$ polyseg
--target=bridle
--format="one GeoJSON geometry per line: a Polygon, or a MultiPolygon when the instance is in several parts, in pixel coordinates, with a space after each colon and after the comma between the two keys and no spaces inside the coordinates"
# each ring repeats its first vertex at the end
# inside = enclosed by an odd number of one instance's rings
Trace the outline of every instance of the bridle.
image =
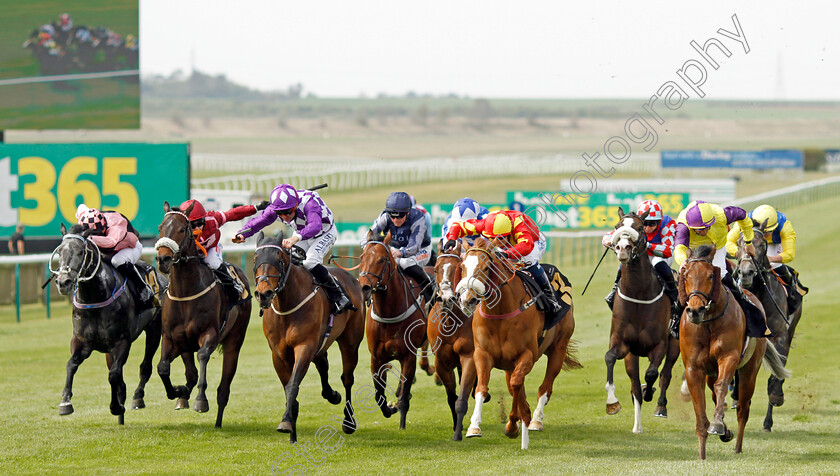
{"type": "Polygon", "coordinates": [[[270,278],[277,278],[277,283],[274,288],[269,291],[269,300],[273,300],[285,286],[291,273],[285,271],[285,263],[277,257],[276,253],[272,256],[259,257],[259,255],[265,255],[265,253],[256,253],[264,249],[275,249],[280,250],[288,254],[290,252],[280,245],[268,244],[257,246],[255,252],[255,262],[253,271],[255,276],[255,289],[262,282],[268,282],[270,286],[270,278]],[[269,274],[257,275],[257,271],[264,263],[275,268],[279,274],[269,274]]]}
{"type": "Polygon", "coordinates": [[[78,271],[76,271],[76,276],[74,280],[74,285],[78,285],[79,282],[84,282],[90,280],[96,276],[101,264],[101,253],[98,247],[89,238],[76,234],[68,234],[63,235],[62,242],[52,253],[50,257],[50,273],[57,275],[63,272],[69,272],[73,271],[69,264],[65,265],[61,265],[61,260],[59,259],[59,268],[56,270],[52,268],[52,262],[55,255],[64,244],[65,240],[69,238],[79,240],[83,243],[83,248],[84,252],[81,265],[78,271]],[[89,267],[96,258],[96,265],[89,275],[83,277],[83,271],[89,267]],[[90,248],[94,249],[97,253],[89,252],[90,248]]]}
{"type": "MultiPolygon", "coordinates": [[[[698,290],[694,290],[687,294],[686,303],[694,296],[698,296],[706,303],[702,306],[706,312],[709,312],[711,308],[715,303],[710,295],[698,290]]],[[[722,311],[716,316],[696,322],[696,324],[701,324],[707,322],[713,321],[723,316],[728,308],[729,301],[728,296],[725,300],[726,302],[722,311]]],[[[695,262],[703,262],[709,264],[714,268],[714,266],[709,260],[702,258],[691,258],[686,263],[685,273],[688,274],[688,265],[695,262]]],[[[713,293],[715,284],[713,281],[713,287],[711,292],[713,293]]],[[[721,284],[718,284],[718,286],[725,287],[721,284]]]]}
{"type": "Polygon", "coordinates": [[[382,242],[376,241],[369,241],[366,246],[372,244],[377,244],[382,246],[385,248],[387,256],[385,268],[379,274],[368,271],[361,271],[359,274],[359,280],[365,277],[371,286],[372,294],[381,291],[387,291],[388,288],[386,282],[391,279],[394,271],[393,259],[390,255],[390,250],[388,246],[382,242]],[[372,284],[372,280],[368,276],[371,275],[376,277],[377,281],[375,285],[372,284]],[[388,273],[387,278],[383,276],[386,272],[388,273]]]}
{"type": "MultiPolygon", "coordinates": [[[[173,253],[174,259],[173,264],[179,263],[182,259],[186,262],[193,259],[202,259],[201,257],[194,255],[182,255],[182,251],[189,245],[190,240],[194,240],[193,236],[189,235],[179,244],[177,243],[169,237],[162,237],[155,243],[155,251],[162,247],[169,249],[173,253]]],[[[165,213],[164,220],[165,222],[167,216],[173,215],[183,217],[187,224],[189,229],[192,229],[192,225],[186,214],[178,210],[171,210],[165,213]]]]}
{"type": "MultiPolygon", "coordinates": [[[[437,284],[437,288],[435,291],[435,299],[441,300],[441,292],[445,290],[450,290],[454,292],[451,282],[445,275],[441,282],[437,284]]],[[[449,253],[445,253],[438,255],[437,259],[446,258],[448,257],[457,259],[460,264],[463,260],[459,254],[449,253]]]]}

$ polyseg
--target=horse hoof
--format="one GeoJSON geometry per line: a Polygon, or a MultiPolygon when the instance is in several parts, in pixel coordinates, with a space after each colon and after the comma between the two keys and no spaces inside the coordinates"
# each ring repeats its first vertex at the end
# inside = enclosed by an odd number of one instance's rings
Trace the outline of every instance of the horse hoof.
{"type": "Polygon", "coordinates": [[[209,404],[207,400],[199,400],[197,399],[193,408],[195,412],[204,413],[209,411],[209,404]]]}
{"type": "Polygon", "coordinates": [[[731,409],[737,409],[738,403],[738,401],[734,399],[729,407],[731,409]]]}
{"type": "Polygon", "coordinates": [[[333,390],[332,394],[325,396],[324,397],[328,402],[334,405],[340,404],[342,400],[341,396],[338,392],[334,391],[333,390]]]}
{"type": "Polygon", "coordinates": [[[131,405],[131,409],[136,410],[145,408],[145,403],[143,398],[138,398],[140,399],[135,399],[133,400],[131,405]]]}
{"type": "Polygon", "coordinates": [[[346,434],[353,434],[355,431],[357,427],[357,423],[354,419],[351,424],[347,425],[349,424],[343,423],[342,426],[342,431],[346,434]]]}
{"type": "Polygon", "coordinates": [[[73,405],[69,402],[63,403],[65,402],[59,404],[59,415],[68,415],[73,413],[74,409],[73,405]]]}
{"type": "Polygon", "coordinates": [[[614,402],[616,403],[608,404],[606,406],[606,413],[609,415],[614,415],[618,413],[621,409],[622,408],[620,403],[618,402],[614,402]]]}
{"type": "Polygon", "coordinates": [[[725,425],[721,422],[715,422],[710,424],[707,434],[711,435],[725,435],[726,429],[725,425]]]}
{"type": "Polygon", "coordinates": [[[719,437],[722,442],[727,442],[731,441],[734,437],[734,433],[731,429],[726,429],[724,434],[719,437]]]}
{"type": "Polygon", "coordinates": [[[469,438],[477,437],[481,437],[482,435],[481,429],[478,427],[469,427],[466,433],[466,437],[469,438]]]}
{"type": "Polygon", "coordinates": [[[543,431],[544,427],[542,422],[536,420],[532,420],[530,424],[528,426],[528,430],[531,431],[543,431]]]}
{"type": "Polygon", "coordinates": [[[175,410],[187,409],[191,406],[189,404],[189,400],[185,398],[179,398],[176,403],[175,410]]]}
{"type": "Polygon", "coordinates": [[[771,428],[763,428],[763,432],[767,433],[771,433],[771,428]]]}
{"type": "Polygon", "coordinates": [[[115,416],[120,416],[124,415],[125,411],[125,407],[121,405],[120,405],[115,408],[116,407],[111,407],[110,410],[111,414],[115,416]]]}
{"type": "Polygon", "coordinates": [[[653,415],[655,417],[667,418],[667,408],[663,406],[657,406],[657,407],[653,415]]]}
{"type": "Polygon", "coordinates": [[[783,395],[779,395],[771,394],[768,398],[770,405],[774,406],[779,407],[783,405],[785,400],[783,395]]]}
{"type": "Polygon", "coordinates": [[[277,426],[277,431],[281,433],[291,433],[292,431],[292,424],[289,422],[283,421],[277,426]]]}
{"type": "Polygon", "coordinates": [[[643,400],[648,402],[652,401],[656,388],[652,386],[648,388],[645,384],[642,388],[643,400]]]}
{"type": "Polygon", "coordinates": [[[512,439],[516,438],[520,436],[520,429],[518,425],[510,421],[506,424],[504,433],[508,438],[512,439]]]}

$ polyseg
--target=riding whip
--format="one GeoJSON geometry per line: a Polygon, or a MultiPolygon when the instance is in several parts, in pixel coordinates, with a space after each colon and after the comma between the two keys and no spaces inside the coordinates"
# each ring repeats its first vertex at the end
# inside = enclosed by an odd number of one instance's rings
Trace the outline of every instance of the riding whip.
{"type": "Polygon", "coordinates": [[[314,191],[329,187],[328,183],[322,183],[322,184],[312,187],[307,190],[311,191],[314,191]]]}
{"type": "Polygon", "coordinates": [[[606,255],[610,248],[606,248],[603,255],[602,256],[598,262],[583,291],[581,295],[584,295],[595,273],[606,255]]]}

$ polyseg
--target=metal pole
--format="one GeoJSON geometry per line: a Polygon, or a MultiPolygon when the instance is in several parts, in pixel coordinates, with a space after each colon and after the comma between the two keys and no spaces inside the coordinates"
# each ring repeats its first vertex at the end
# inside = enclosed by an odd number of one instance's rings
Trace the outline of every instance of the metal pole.
{"type": "MultiPolygon", "coordinates": [[[[50,300],[50,287],[49,284],[46,288],[45,293],[46,315],[47,319],[50,319],[51,315],[50,300]]],[[[50,265],[49,261],[46,265],[46,275],[48,279],[51,276],[50,265]]]]}
{"type": "Polygon", "coordinates": [[[20,267],[20,263],[15,264],[15,294],[16,316],[16,321],[20,324],[20,267]]]}

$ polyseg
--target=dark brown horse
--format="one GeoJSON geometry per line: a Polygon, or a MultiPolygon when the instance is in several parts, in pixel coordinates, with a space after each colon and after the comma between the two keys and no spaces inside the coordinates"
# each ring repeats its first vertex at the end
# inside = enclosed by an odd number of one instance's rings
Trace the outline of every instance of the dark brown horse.
{"type": "MultiPolygon", "coordinates": [[[[239,355],[250,319],[251,309],[250,299],[229,306],[227,294],[217,281],[213,272],[204,262],[188,218],[192,205],[186,210],[172,209],[166,201],[164,207],[165,216],[159,228],[160,238],[156,244],[158,268],[163,272],[170,274],[170,285],[164,299],[162,315],[163,335],[158,371],[169,399],[179,399],[175,409],[188,408],[191,390],[197,383],[198,387],[194,410],[198,412],[209,412],[209,406],[205,392],[207,386],[206,367],[212,353],[218,346],[222,345],[223,361],[222,377],[217,391],[218,409],[215,426],[221,428],[224,410],[229,398],[231,382],[235,374],[239,355]],[[174,387],[170,380],[170,363],[180,354],[185,365],[186,385],[174,387]],[[201,372],[196,370],[193,353],[197,353],[201,372]]],[[[247,279],[241,269],[235,269],[247,292],[247,279]]]]}
{"type": "MultiPolygon", "coordinates": [[[[74,225],[68,233],[63,223],[61,227],[62,241],[52,254],[58,261],[59,268],[52,271],[60,294],[73,295],[73,336],[70,343],[71,355],[66,367],[66,379],[61,402],[59,406],[59,415],[69,415],[75,411],[71,402],[74,376],[79,366],[94,351],[105,353],[109,374],[108,378],[111,388],[110,412],[118,417],[118,424],[124,424],[126,390],[123,371],[132,343],[142,332],[146,333],[145,353],[140,368],[140,382],[133,396],[132,407],[136,409],[145,408],[144,388],[151,375],[153,357],[160,343],[161,325],[159,305],[137,314],[135,298],[128,288],[128,281],[118,273],[94,243],[88,237],[93,229],[83,230],[82,225],[74,225]]],[[[165,278],[158,275],[158,286],[165,287],[165,278]]]]}
{"type": "Polygon", "coordinates": [[[621,276],[612,313],[609,348],[605,356],[607,371],[607,399],[606,406],[608,414],[616,414],[622,408],[615,394],[615,386],[613,382],[613,368],[617,359],[624,359],[625,367],[631,382],[631,394],[635,410],[633,433],[641,433],[641,401],[651,401],[655,390],[654,384],[659,374],[658,368],[664,359],[660,380],[661,391],[654,416],[667,417],[667,402],[666,393],[671,381],[672,369],[679,355],[679,342],[668,333],[668,324],[671,312],[671,305],[663,286],[659,281],[646,251],[646,237],[643,226],[647,211],[641,217],[633,213],[625,214],[623,209],[618,208],[619,219],[612,236],[613,249],[620,263],[621,276]],[[647,357],[650,363],[645,375],[646,386],[641,386],[639,376],[639,357],[647,357]]]}
{"type": "Polygon", "coordinates": [[[284,387],[286,398],[286,409],[277,430],[289,434],[291,444],[297,441],[296,425],[299,405],[297,399],[299,387],[310,365],[313,361],[321,377],[322,396],[333,405],[341,403],[341,396],[329,385],[327,352],[332,343],[337,341],[342,357],[343,369],[341,379],[344,385],[346,401],[342,429],[347,434],[353,433],[357,426],[352,405],[351,394],[354,378],[353,373],[358,362],[358,349],[364,334],[364,317],[362,292],[358,283],[348,272],[334,268],[327,268],[346,290],[357,311],[348,310],[332,316],[332,305],[324,291],[316,284],[312,275],[292,259],[292,253],[282,246],[283,236],[272,238],[260,232],[258,236],[254,267],[255,281],[255,295],[263,312],[263,329],[271,351],[275,370],[284,387]]]}
{"type": "Polygon", "coordinates": [[[375,398],[384,416],[388,418],[396,412],[400,411],[400,428],[405,429],[407,413],[409,409],[410,391],[415,378],[417,360],[422,345],[426,338],[426,318],[423,312],[424,303],[417,285],[412,286],[413,280],[404,275],[390,252],[390,232],[380,241],[374,241],[370,232],[362,252],[359,279],[365,299],[368,304],[365,330],[371,357],[371,368],[375,389],[375,398]],[[400,362],[402,372],[396,375],[400,381],[395,391],[398,401],[396,407],[387,403],[384,393],[387,386],[387,373],[392,371],[390,363],[393,359],[400,362]]]}
{"type": "MultiPolygon", "coordinates": [[[[721,271],[712,264],[715,246],[704,245],[689,254],[680,277],[680,299],[686,307],[681,320],[679,333],[682,358],[685,368],[686,381],[692,398],[696,419],[696,432],[699,444],[699,456],[702,461],[706,456],[706,442],[708,434],[719,435],[722,441],[727,442],[733,438],[733,432],[727,428],[723,420],[726,407],[725,396],[729,384],[737,374],[739,400],[737,408],[738,429],[735,453],[741,453],[745,427],[749,417],[750,405],[759,368],[763,360],[773,375],[782,380],[790,375],[774,346],[763,338],[746,338],[746,317],[735,297],[721,282],[721,271]],[[706,413],[705,384],[711,389],[715,408],[713,421],[710,425],[706,413]]],[[[760,308],[760,303],[750,292],[744,293],[760,308]]]]}
{"type": "Polygon", "coordinates": [[[448,403],[453,417],[453,440],[458,441],[462,440],[463,417],[466,413],[468,401],[476,380],[476,373],[473,359],[474,343],[472,329],[472,315],[467,315],[461,310],[454,291],[461,278],[461,246],[459,242],[450,252],[440,251],[434,269],[436,284],[435,304],[428,317],[427,336],[435,355],[436,372],[446,390],[448,403]],[[460,373],[460,392],[456,391],[455,368],[460,373]]]}
{"type": "MultiPolygon", "coordinates": [[[[789,312],[787,299],[784,287],[773,271],[766,254],[768,246],[762,237],[763,229],[760,224],[754,221],[754,230],[757,230],[756,237],[753,241],[756,252],[755,260],[747,254],[742,237],[739,239],[738,264],[739,275],[743,287],[756,295],[763,305],[767,318],[767,324],[773,334],[770,340],[786,362],[789,354],[794,333],[802,314],[802,306],[798,307],[793,313],[789,312]]],[[[768,380],[768,406],[763,426],[764,430],[768,432],[772,430],[773,422],[772,414],[774,406],[781,406],[784,402],[783,385],[784,381],[771,375],[768,380]]],[[[732,395],[736,400],[738,396],[732,395]]]]}
{"type": "Polygon", "coordinates": [[[529,443],[528,430],[541,430],[545,406],[552,394],[554,381],[562,369],[580,368],[570,341],[575,325],[573,305],[564,318],[544,333],[545,314],[535,306],[522,281],[515,273],[510,262],[499,259],[492,251],[491,243],[479,237],[472,248],[467,245],[462,266],[462,278],[456,289],[462,310],[469,315],[478,312],[471,323],[475,342],[474,359],[477,375],[476,402],[467,437],[481,436],[481,413],[483,403],[489,399],[489,379],[492,368],[505,370],[508,389],[512,397],[512,407],[504,432],[509,438],[516,438],[521,432],[516,422],[523,421],[521,449],[527,449],[529,443]],[[548,359],[544,380],[539,388],[539,401],[532,420],[524,386],[524,379],[542,354],[547,355],[548,359]]]}

